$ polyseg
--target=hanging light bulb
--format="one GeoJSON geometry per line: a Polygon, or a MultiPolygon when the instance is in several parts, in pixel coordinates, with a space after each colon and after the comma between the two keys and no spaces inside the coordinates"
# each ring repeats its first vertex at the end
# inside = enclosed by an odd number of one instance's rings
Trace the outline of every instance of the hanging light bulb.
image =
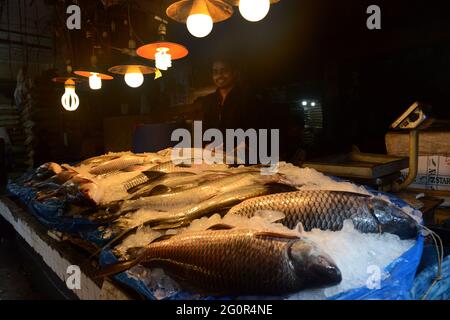
{"type": "Polygon", "coordinates": [[[192,8],[186,22],[187,23],[187,27],[189,31],[192,35],[196,37],[201,38],[205,37],[210,34],[213,28],[213,20],[210,14],[205,0],[193,0],[192,8]]]}
{"type": "MultiPolygon", "coordinates": [[[[186,23],[189,31],[193,36],[201,38],[210,34],[213,28],[213,23],[224,21],[230,18],[234,12],[232,6],[228,1],[218,0],[181,0],[173,3],[167,8],[166,13],[168,17],[180,23],[186,23]]],[[[233,2],[238,0],[233,0],[233,2]]]]}
{"type": "Polygon", "coordinates": [[[132,88],[138,88],[143,84],[144,80],[144,75],[151,74],[155,72],[155,68],[148,66],[142,65],[138,60],[136,56],[136,44],[134,40],[130,39],[129,42],[129,46],[130,58],[123,64],[112,67],[107,71],[111,72],[111,73],[124,75],[124,79],[127,85],[132,88]]]}
{"type": "Polygon", "coordinates": [[[96,66],[98,65],[96,56],[95,54],[91,56],[91,65],[79,68],[73,72],[79,76],[84,77],[89,79],[89,85],[90,89],[95,90],[99,90],[102,88],[103,80],[111,80],[115,79],[110,75],[106,74],[103,68],[96,66]]]}
{"type": "Polygon", "coordinates": [[[99,77],[98,73],[91,73],[91,75],[89,78],[89,83],[90,89],[94,90],[98,90],[102,88],[102,81],[101,77],[99,77]]]}
{"type": "Polygon", "coordinates": [[[187,27],[189,31],[192,35],[196,37],[201,38],[205,37],[210,34],[213,28],[213,21],[210,15],[208,14],[192,14],[188,17],[187,22],[187,27]]]}
{"type": "Polygon", "coordinates": [[[131,70],[126,73],[124,77],[125,81],[128,86],[132,88],[136,88],[140,87],[143,83],[144,81],[144,77],[142,73],[137,69],[135,70],[131,70]]]}
{"type": "Polygon", "coordinates": [[[239,10],[242,16],[247,20],[252,22],[256,22],[264,19],[267,15],[270,9],[270,0],[240,0],[239,5],[239,10]]]}
{"type": "Polygon", "coordinates": [[[155,19],[161,22],[158,28],[159,41],[147,44],[137,49],[136,52],[138,56],[148,59],[155,60],[155,65],[159,73],[155,75],[155,79],[162,76],[160,70],[164,71],[172,67],[172,61],[177,60],[183,58],[189,54],[188,50],[182,45],[175,43],[166,41],[167,29],[166,27],[167,21],[155,16],[155,19]]]}
{"type": "Polygon", "coordinates": [[[160,70],[166,70],[171,67],[172,67],[172,58],[171,54],[168,53],[169,49],[170,48],[161,47],[163,48],[157,48],[156,51],[155,58],[156,64],[156,68],[160,70]]]}
{"type": "Polygon", "coordinates": [[[80,104],[79,98],[75,91],[75,83],[72,79],[68,79],[65,83],[65,92],[62,97],[61,102],[64,108],[68,111],[75,111],[79,106],[79,102],[80,104]]]}

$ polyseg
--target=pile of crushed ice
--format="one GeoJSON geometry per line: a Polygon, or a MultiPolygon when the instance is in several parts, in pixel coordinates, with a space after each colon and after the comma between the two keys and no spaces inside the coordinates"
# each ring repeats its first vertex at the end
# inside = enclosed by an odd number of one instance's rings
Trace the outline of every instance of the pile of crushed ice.
{"type": "MultiPolygon", "coordinates": [[[[216,224],[225,224],[240,228],[252,228],[260,230],[297,235],[309,238],[313,241],[332,258],[341,271],[343,279],[340,284],[332,287],[307,290],[285,297],[286,299],[307,300],[326,299],[343,292],[360,287],[371,286],[376,289],[377,282],[390,276],[383,271],[388,265],[398,258],[415,244],[415,240],[401,240],[398,236],[390,234],[364,234],[354,229],[352,221],[346,221],[342,230],[337,232],[314,229],[310,232],[303,232],[300,227],[295,230],[288,229],[279,223],[273,223],[284,216],[280,213],[265,211],[250,219],[238,216],[228,215],[222,218],[218,215],[203,218],[196,220],[188,227],[182,230],[171,230],[166,233],[189,233],[204,230],[216,224]],[[375,278],[379,275],[379,279],[375,278]]],[[[129,275],[143,281],[159,300],[173,295],[181,290],[177,284],[159,269],[150,270],[139,266],[129,270],[129,275]]],[[[162,233],[153,231],[147,228],[140,228],[136,234],[127,238],[117,249],[123,252],[132,247],[139,247],[149,243],[154,239],[162,235],[162,233]]]]}
{"type": "Polygon", "coordinates": [[[331,231],[313,230],[303,234],[313,241],[332,258],[342,273],[342,282],[338,285],[332,287],[320,289],[303,291],[290,296],[289,299],[325,299],[355,288],[365,287],[376,289],[381,280],[388,278],[389,274],[385,273],[384,269],[391,263],[398,258],[404,253],[414,246],[416,240],[402,240],[397,236],[389,233],[379,234],[364,234],[354,229],[353,225],[351,221],[345,221],[344,228],[340,231],[335,232],[331,231]]]}
{"type": "MultiPolygon", "coordinates": [[[[170,230],[166,233],[194,232],[206,229],[215,224],[226,224],[241,228],[246,228],[250,227],[255,229],[298,234],[310,238],[324,251],[330,255],[342,272],[343,280],[339,285],[327,288],[303,291],[289,296],[288,299],[325,299],[351,289],[373,285],[374,275],[379,274],[380,280],[390,275],[385,273],[385,267],[398,258],[415,244],[415,240],[400,240],[398,236],[390,234],[363,234],[353,228],[351,221],[346,221],[343,230],[337,232],[316,230],[307,233],[300,230],[290,230],[276,222],[280,217],[280,213],[272,212],[261,212],[259,215],[250,219],[228,215],[222,218],[218,214],[193,221],[188,228],[180,230],[170,230]]],[[[344,191],[372,195],[368,190],[361,186],[357,186],[349,182],[337,181],[313,169],[299,168],[287,163],[279,163],[278,172],[284,174],[292,184],[301,190],[325,190],[344,191]]],[[[151,270],[138,266],[128,270],[129,276],[142,280],[153,293],[157,299],[162,299],[173,295],[181,290],[178,285],[159,269],[151,270]]],[[[163,234],[142,226],[135,234],[130,236],[115,249],[123,255],[131,248],[144,246],[163,234]]],[[[155,213],[142,211],[129,218],[133,223],[155,213]]],[[[404,207],[403,210],[419,221],[421,220],[420,212],[409,207],[404,207]]],[[[171,150],[166,150],[157,154],[164,158],[168,158],[171,150]]],[[[384,196],[384,200],[391,202],[389,198],[384,196]]]]}

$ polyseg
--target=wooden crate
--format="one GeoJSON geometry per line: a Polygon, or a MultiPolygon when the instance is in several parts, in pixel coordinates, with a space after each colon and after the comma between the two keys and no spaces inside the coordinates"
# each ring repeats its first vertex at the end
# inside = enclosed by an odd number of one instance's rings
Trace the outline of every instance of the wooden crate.
{"type": "MultiPolygon", "coordinates": [[[[419,156],[439,156],[450,157],[450,131],[419,131],[419,156]]],[[[392,156],[407,157],[409,154],[409,135],[407,132],[403,133],[395,132],[388,132],[385,138],[387,153],[392,156]]]]}
{"type": "Polygon", "coordinates": [[[353,152],[352,153],[346,154],[335,155],[310,161],[304,163],[304,167],[312,168],[324,173],[342,177],[370,179],[376,179],[381,177],[388,176],[407,168],[409,163],[408,158],[388,156],[384,155],[353,152]]]}

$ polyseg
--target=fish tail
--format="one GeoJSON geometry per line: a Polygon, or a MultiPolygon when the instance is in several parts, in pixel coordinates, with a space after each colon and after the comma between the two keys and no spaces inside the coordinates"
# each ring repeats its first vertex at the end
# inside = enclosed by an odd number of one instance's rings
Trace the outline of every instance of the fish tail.
{"type": "Polygon", "coordinates": [[[134,228],[127,229],[121,232],[106,244],[93,253],[88,259],[89,260],[95,257],[100,254],[103,250],[111,246],[119,241],[125,237],[125,236],[134,231],[137,230],[138,227],[132,227],[134,228]]]}
{"type": "Polygon", "coordinates": [[[179,215],[173,215],[175,216],[170,216],[154,218],[149,220],[144,223],[144,225],[149,226],[155,230],[160,229],[169,229],[172,228],[168,226],[172,226],[177,226],[183,223],[184,219],[184,217],[180,217],[179,215]],[[166,228],[167,225],[168,227],[166,228]]]}
{"type": "Polygon", "coordinates": [[[106,244],[104,248],[105,248],[108,246],[110,246],[117,243],[117,242],[121,240],[126,236],[132,232],[137,230],[138,227],[134,227],[132,228],[126,229],[123,231],[119,233],[119,234],[106,244]]]}
{"type": "Polygon", "coordinates": [[[130,269],[131,268],[135,266],[140,263],[138,262],[142,259],[138,258],[137,259],[121,262],[115,264],[109,265],[101,269],[95,276],[95,278],[102,278],[120,273],[130,269]]]}

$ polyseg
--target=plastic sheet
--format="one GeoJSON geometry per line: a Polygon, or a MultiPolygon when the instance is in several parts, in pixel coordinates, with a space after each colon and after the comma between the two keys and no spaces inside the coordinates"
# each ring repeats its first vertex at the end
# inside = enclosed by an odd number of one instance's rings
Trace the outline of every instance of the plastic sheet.
{"type": "Polygon", "coordinates": [[[415,278],[411,292],[410,299],[418,300],[423,298],[426,293],[427,293],[425,300],[450,300],[450,256],[447,256],[444,260],[442,266],[442,274],[441,272],[442,279],[435,284],[432,288],[431,286],[437,274],[438,268],[437,262],[427,267],[415,278]]]}
{"type": "MultiPolygon", "coordinates": [[[[424,243],[424,237],[419,234],[416,244],[409,250],[396,260],[391,263],[384,269],[384,273],[389,275],[387,278],[381,281],[381,285],[379,289],[370,289],[367,287],[356,288],[329,298],[331,300],[406,300],[411,299],[411,290],[414,280],[422,255],[424,243]]],[[[155,300],[156,298],[146,285],[143,280],[138,280],[134,277],[130,277],[127,271],[115,276],[115,279],[131,287],[148,299],[155,300]]],[[[208,300],[215,299],[214,297],[199,297],[188,292],[181,292],[167,298],[168,300],[199,299],[204,299],[208,300]]],[[[111,264],[117,261],[110,250],[103,252],[100,258],[100,265],[106,265],[111,264]]],[[[404,201],[389,194],[378,192],[371,190],[375,194],[388,196],[391,201],[399,207],[403,207],[407,205],[404,201]]],[[[234,297],[219,297],[222,299],[231,299],[234,297]]]]}
{"type": "MultiPolygon", "coordinates": [[[[413,286],[414,279],[422,254],[424,239],[422,236],[418,236],[417,242],[411,249],[406,252],[398,259],[394,261],[383,270],[390,276],[382,281],[380,289],[369,289],[365,287],[354,289],[340,294],[329,299],[336,300],[381,299],[398,300],[415,298],[418,294],[411,295],[410,291],[413,286]]],[[[35,200],[35,191],[25,187],[20,183],[9,183],[8,190],[19,198],[41,222],[50,228],[60,231],[76,234],[81,238],[100,245],[104,244],[106,240],[102,238],[102,234],[97,229],[99,225],[88,220],[67,218],[62,215],[65,205],[64,201],[56,200],[51,200],[41,203],[35,200]]],[[[132,288],[137,292],[148,299],[157,299],[143,280],[130,275],[129,271],[116,275],[115,279],[123,283],[132,288]]],[[[110,250],[104,250],[100,256],[100,265],[106,265],[111,264],[117,261],[110,250]]],[[[165,299],[196,299],[200,296],[187,292],[181,292],[165,299]]],[[[389,197],[392,202],[401,207],[407,206],[405,202],[388,194],[371,191],[375,194],[384,195],[389,197]]],[[[201,297],[201,299],[215,299],[215,297],[201,297]]],[[[232,299],[232,297],[222,297],[219,299],[232,299]]],[[[416,284],[418,293],[420,285],[416,284]]],[[[422,276],[426,279],[426,273],[422,276]]],[[[435,296],[439,296],[438,292],[435,296]]]]}
{"type": "Polygon", "coordinates": [[[101,225],[85,219],[64,217],[63,213],[66,207],[66,203],[62,200],[52,199],[42,202],[36,201],[36,191],[31,188],[25,187],[19,183],[8,183],[8,191],[19,199],[39,221],[50,229],[75,235],[78,235],[81,239],[89,241],[99,245],[104,244],[105,240],[102,238],[102,234],[97,229],[101,225]]]}

